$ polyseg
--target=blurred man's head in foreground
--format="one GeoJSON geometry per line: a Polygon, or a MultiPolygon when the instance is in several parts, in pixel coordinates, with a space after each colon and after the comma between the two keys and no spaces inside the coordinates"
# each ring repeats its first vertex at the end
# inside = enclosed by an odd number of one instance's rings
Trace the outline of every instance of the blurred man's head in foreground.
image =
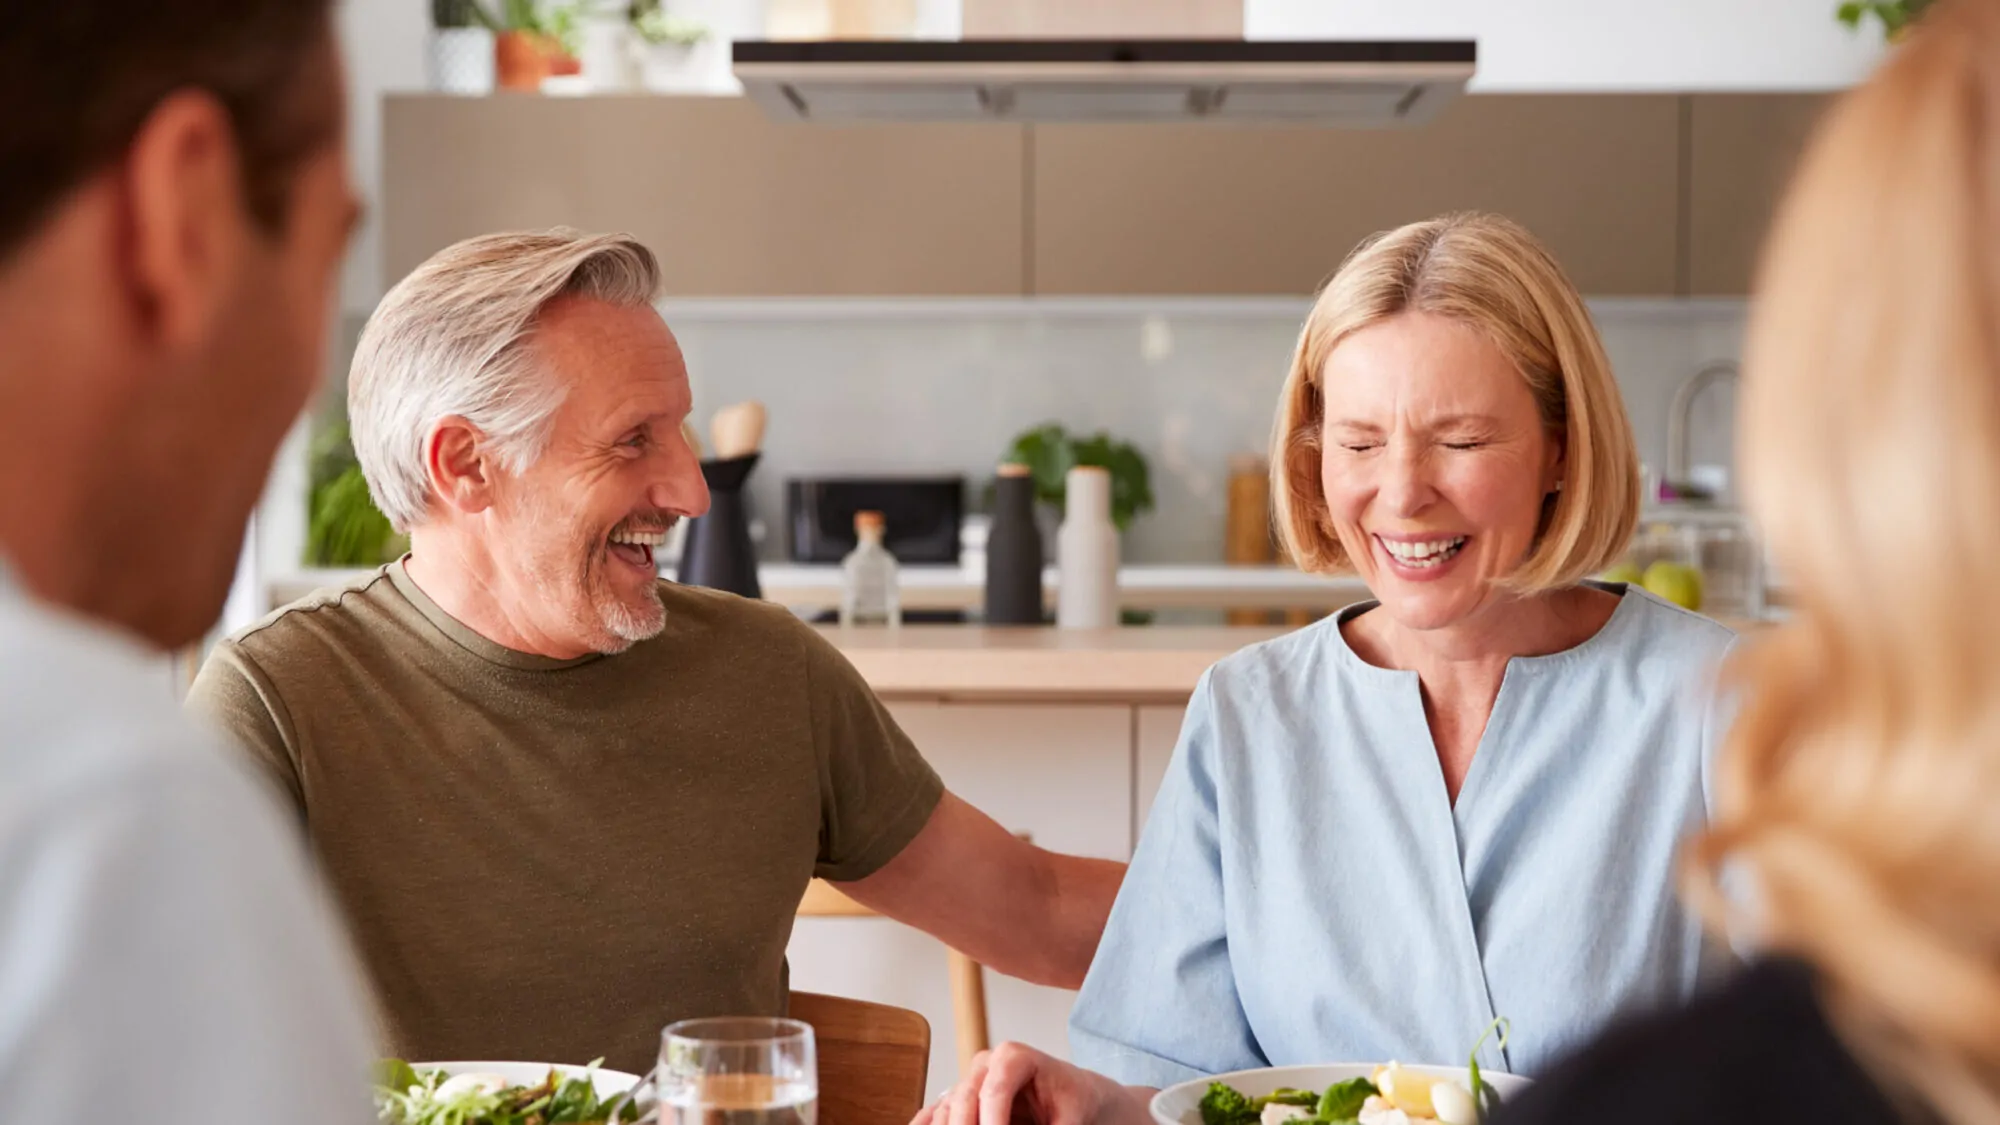
{"type": "Polygon", "coordinates": [[[327,0],[68,0],[22,6],[0,32],[0,253],[0,526],[0,553],[31,592],[168,647],[188,643],[214,621],[228,589],[246,525],[278,445],[320,377],[335,277],[357,210],[347,175],[342,81],[327,0]]]}

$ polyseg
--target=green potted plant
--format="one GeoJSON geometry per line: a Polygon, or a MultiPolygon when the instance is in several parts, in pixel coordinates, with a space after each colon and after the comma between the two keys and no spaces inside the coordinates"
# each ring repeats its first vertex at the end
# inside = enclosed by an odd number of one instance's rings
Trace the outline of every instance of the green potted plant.
{"type": "Polygon", "coordinates": [[[1837,18],[1851,29],[1858,29],[1862,24],[1871,20],[1880,21],[1886,38],[1891,42],[1899,40],[1909,27],[1935,0],[1849,0],[1840,4],[1836,12],[1837,18]]]}
{"type": "Polygon", "coordinates": [[[343,423],[328,424],[315,439],[311,452],[308,503],[308,533],[303,562],[310,567],[360,567],[377,566],[399,557],[408,547],[408,539],[394,531],[385,515],[374,504],[343,423]]]}
{"type": "Polygon", "coordinates": [[[545,24],[545,45],[550,52],[551,70],[553,77],[581,76],[582,68],[580,56],[581,27],[579,6],[572,4],[555,7],[549,11],[545,24]]]}
{"type": "Polygon", "coordinates": [[[631,0],[626,9],[627,20],[640,39],[648,44],[691,47],[707,39],[710,33],[707,26],[696,20],[671,14],[666,9],[662,0],[631,0]]]}
{"type": "Polygon", "coordinates": [[[632,32],[636,69],[645,88],[657,91],[697,90],[701,84],[694,58],[697,48],[710,38],[710,29],[699,21],[670,13],[662,0],[629,0],[625,9],[626,20],[632,32]]]}
{"type": "MultiPolygon", "coordinates": [[[[1136,518],[1155,507],[1148,464],[1137,448],[1102,431],[1086,436],[1071,435],[1061,424],[1050,422],[1023,432],[1014,439],[1002,461],[1023,464],[1029,468],[1038,501],[1059,521],[1064,510],[1068,470],[1081,465],[1105,468],[1110,477],[1111,521],[1119,533],[1127,531],[1136,518]]],[[[1127,609],[1119,614],[1122,625],[1150,625],[1152,613],[1127,609]]],[[[1052,546],[1058,539],[1057,529],[1053,525],[1043,528],[1042,542],[1052,546]]]]}
{"type": "Polygon", "coordinates": [[[1132,444],[1114,439],[1104,431],[1085,437],[1072,436],[1062,425],[1051,422],[1020,433],[1013,441],[1003,461],[1027,464],[1034,480],[1038,500],[1053,506],[1058,514],[1062,511],[1067,471],[1076,466],[1103,466],[1110,473],[1112,489],[1112,520],[1120,532],[1126,531],[1137,516],[1155,507],[1147,462],[1132,444]]]}
{"type": "Polygon", "coordinates": [[[538,93],[543,80],[556,74],[574,74],[580,69],[576,56],[580,0],[499,0],[498,9],[489,8],[484,0],[433,0],[451,5],[453,15],[465,14],[495,34],[495,66],[497,86],[504,89],[538,93]]]}

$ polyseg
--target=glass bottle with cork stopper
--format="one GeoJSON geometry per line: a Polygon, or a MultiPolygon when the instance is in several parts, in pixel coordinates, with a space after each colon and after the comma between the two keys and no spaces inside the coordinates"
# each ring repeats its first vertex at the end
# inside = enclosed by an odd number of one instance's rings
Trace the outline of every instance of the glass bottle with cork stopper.
{"type": "Polygon", "coordinates": [[[897,561],[883,544],[885,521],[882,512],[865,510],[856,513],[854,520],[857,545],[843,560],[843,595],[839,618],[841,626],[874,625],[898,626],[901,622],[898,569],[897,561]]]}

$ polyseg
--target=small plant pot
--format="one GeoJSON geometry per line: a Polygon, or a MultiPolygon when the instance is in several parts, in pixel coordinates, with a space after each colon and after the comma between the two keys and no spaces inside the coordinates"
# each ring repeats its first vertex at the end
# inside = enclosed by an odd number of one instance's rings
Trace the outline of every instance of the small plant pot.
{"type": "Polygon", "coordinates": [[[524,31],[508,31],[498,35],[494,42],[496,82],[499,89],[522,92],[539,92],[543,81],[553,73],[550,44],[541,35],[524,31]]]}
{"type": "Polygon", "coordinates": [[[494,89],[496,54],[493,32],[483,28],[440,28],[433,31],[429,46],[429,66],[432,88],[441,93],[468,95],[489,95],[494,89]]]}
{"type": "Polygon", "coordinates": [[[632,91],[640,88],[640,60],[632,45],[638,38],[621,19],[594,19],[583,23],[579,54],[582,65],[582,74],[591,89],[602,91],[632,91]]]}
{"type": "Polygon", "coordinates": [[[651,44],[635,40],[635,53],[641,86],[648,91],[668,93],[700,91],[704,84],[704,74],[698,63],[698,44],[667,43],[651,44]]]}

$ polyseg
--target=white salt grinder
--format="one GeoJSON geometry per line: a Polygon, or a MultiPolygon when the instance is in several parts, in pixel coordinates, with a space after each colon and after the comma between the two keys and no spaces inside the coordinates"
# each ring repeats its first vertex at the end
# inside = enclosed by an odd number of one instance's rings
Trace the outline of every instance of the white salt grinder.
{"type": "Polygon", "coordinates": [[[1080,465],[1067,473],[1065,488],[1065,513],[1058,535],[1058,591],[1057,626],[1064,628],[1092,629],[1114,627],[1118,622],[1117,574],[1119,563],[1119,538],[1110,516],[1111,478],[1106,468],[1080,465]]]}

